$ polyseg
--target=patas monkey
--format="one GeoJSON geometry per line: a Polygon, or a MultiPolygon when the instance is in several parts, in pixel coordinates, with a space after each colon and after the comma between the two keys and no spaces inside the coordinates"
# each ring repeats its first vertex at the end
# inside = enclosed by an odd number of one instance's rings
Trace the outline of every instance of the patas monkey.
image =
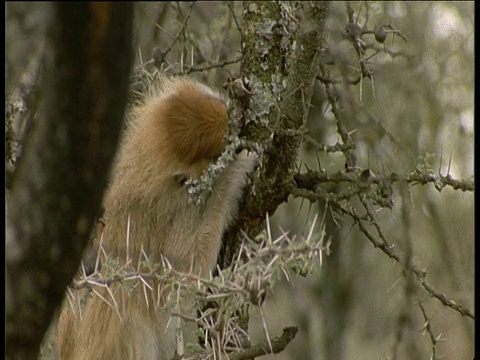
{"type": "MultiPolygon", "coordinates": [[[[186,78],[167,79],[162,77],[145,98],[142,104],[133,108],[128,126],[116,160],[113,178],[104,201],[106,218],[102,235],[95,238],[95,248],[101,243],[109,255],[123,259],[127,257],[136,265],[143,250],[153,262],[160,263],[163,256],[175,270],[207,277],[215,265],[223,233],[236,214],[239,200],[249,172],[255,168],[257,156],[243,149],[215,180],[211,194],[199,205],[190,202],[184,181],[190,177],[199,178],[204,171],[225,149],[228,124],[227,110],[219,95],[207,86],[186,78]]],[[[80,308],[81,316],[72,312],[71,306],[65,303],[59,322],[59,353],[61,359],[169,359],[174,355],[175,339],[165,335],[166,319],[154,305],[156,296],[166,296],[157,291],[162,285],[149,280],[154,290],[145,295],[142,290],[127,292],[114,283],[110,288],[111,293],[95,289],[108,301],[114,293],[116,305],[112,307],[98,296],[90,296],[80,308]]]]}

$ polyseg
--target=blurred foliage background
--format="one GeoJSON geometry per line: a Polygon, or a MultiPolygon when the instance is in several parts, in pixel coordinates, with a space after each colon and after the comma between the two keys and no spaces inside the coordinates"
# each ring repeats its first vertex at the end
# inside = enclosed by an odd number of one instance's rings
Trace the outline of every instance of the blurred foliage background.
{"type": "MultiPolygon", "coordinates": [[[[391,33],[378,54],[369,60],[373,65],[373,84],[367,77],[357,85],[335,85],[347,129],[356,142],[356,153],[359,165],[380,175],[386,173],[410,174],[418,168],[462,179],[473,178],[474,114],[474,2],[352,2],[356,23],[365,29],[388,23],[407,37],[407,42],[391,33]]],[[[272,214],[271,227],[275,237],[284,232],[302,235],[316,213],[326,221],[327,237],[332,241],[331,254],[323,259],[323,264],[314,276],[280,281],[264,303],[265,320],[270,334],[278,334],[286,325],[297,325],[301,328],[295,340],[275,359],[392,359],[401,310],[405,305],[402,268],[369,242],[348,219],[334,219],[324,203],[311,206],[297,199],[291,199],[272,214]]],[[[162,61],[164,70],[171,73],[186,73],[220,89],[227,78],[238,76],[241,35],[242,2],[198,2],[193,3],[161,2],[139,2],[135,11],[136,64],[154,65],[162,61]]],[[[405,224],[402,220],[402,203],[408,202],[412,220],[408,230],[413,240],[414,262],[428,273],[427,281],[439,292],[470,309],[474,308],[474,193],[445,188],[439,193],[432,184],[409,186],[407,195],[394,185],[393,208],[377,211],[376,218],[389,242],[401,250],[405,224]]],[[[434,347],[437,359],[471,359],[474,355],[474,320],[449,309],[420,289],[414,298],[424,306],[432,332],[438,339],[433,347],[419,303],[406,304],[413,308],[414,320],[409,329],[406,350],[398,358],[430,359],[434,347]]],[[[6,3],[6,95],[16,88],[30,65],[41,64],[45,44],[40,41],[49,15],[39,3],[6,3]]],[[[330,71],[333,75],[352,77],[359,71],[353,46],[341,36],[348,18],[344,2],[331,2],[326,37],[331,57],[330,71]]],[[[332,145],[339,140],[334,117],[329,106],[323,85],[318,83],[307,123],[310,136],[320,143],[332,145]]],[[[319,151],[305,142],[298,160],[299,167],[322,168],[331,173],[344,169],[343,156],[319,151]]],[[[258,314],[250,320],[253,340],[265,337],[261,318],[258,314]]]]}

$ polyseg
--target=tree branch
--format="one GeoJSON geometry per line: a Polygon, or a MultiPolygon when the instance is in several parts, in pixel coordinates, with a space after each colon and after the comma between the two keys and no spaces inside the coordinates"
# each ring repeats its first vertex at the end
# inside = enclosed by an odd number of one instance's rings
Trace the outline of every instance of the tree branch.
{"type": "Polygon", "coordinates": [[[248,360],[253,359],[259,356],[274,353],[272,354],[276,354],[283,351],[286,347],[295,337],[298,331],[298,327],[285,327],[281,336],[271,339],[271,349],[267,340],[261,343],[254,345],[249,348],[239,352],[233,354],[229,356],[230,360],[248,360]]]}
{"type": "MultiPolygon", "coordinates": [[[[372,176],[367,180],[372,184],[382,184],[386,182],[392,184],[396,182],[405,182],[414,185],[418,184],[425,185],[429,183],[433,184],[438,191],[448,186],[455,190],[467,191],[474,192],[474,181],[467,179],[455,179],[450,176],[452,175],[433,174],[419,173],[415,172],[405,175],[400,175],[392,172],[388,175],[382,176],[372,176]]],[[[318,185],[324,183],[362,183],[362,177],[365,172],[347,172],[339,171],[335,173],[330,173],[310,170],[304,173],[297,173],[293,175],[296,185],[301,188],[312,190],[318,185]]],[[[368,169],[363,170],[367,171],[368,169]]]]}
{"type": "MultiPolygon", "coordinates": [[[[329,204],[339,212],[350,217],[357,225],[359,229],[376,248],[378,248],[390,258],[402,264],[402,257],[398,255],[393,246],[389,245],[383,237],[378,226],[374,226],[383,241],[376,238],[374,234],[370,232],[366,224],[370,224],[376,220],[363,217],[357,213],[356,209],[348,205],[345,206],[338,202],[334,201],[329,201],[329,204]]],[[[441,303],[457,312],[474,320],[475,318],[472,312],[467,308],[461,305],[456,301],[448,299],[445,294],[442,294],[434,290],[432,286],[426,281],[426,272],[421,270],[412,263],[410,269],[403,266],[405,271],[411,270],[419,282],[428,294],[441,302],[441,303]]],[[[289,192],[295,197],[301,197],[312,201],[325,200],[329,200],[326,195],[311,191],[294,187],[289,185],[289,192]]]]}

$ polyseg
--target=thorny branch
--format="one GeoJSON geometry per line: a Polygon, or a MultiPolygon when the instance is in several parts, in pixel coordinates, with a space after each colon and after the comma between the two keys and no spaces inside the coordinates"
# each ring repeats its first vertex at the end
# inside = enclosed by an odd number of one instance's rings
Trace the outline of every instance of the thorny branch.
{"type": "MultiPolygon", "coordinates": [[[[337,131],[341,138],[343,143],[349,147],[344,153],[347,162],[346,165],[347,168],[354,168],[356,165],[356,160],[353,153],[351,145],[353,142],[343,124],[341,113],[339,108],[334,90],[329,82],[324,82],[327,97],[336,120],[337,126],[337,131]]],[[[320,63],[320,72],[321,76],[326,78],[330,78],[330,76],[325,65],[322,63],[320,63]]]]}
{"type": "MultiPolygon", "coordinates": [[[[206,337],[205,345],[207,349],[227,351],[230,359],[245,359],[270,353],[277,353],[283,350],[294,337],[297,331],[295,327],[285,328],[281,337],[270,338],[265,323],[264,325],[267,341],[247,347],[238,335],[243,333],[233,315],[240,313],[248,302],[262,313],[261,305],[279,274],[283,273],[289,281],[292,273],[304,276],[312,272],[321,261],[323,251],[329,252],[329,242],[323,244],[323,225],[318,232],[315,217],[306,236],[298,238],[284,234],[273,240],[267,221],[267,231],[253,239],[245,238],[237,258],[231,267],[224,269],[213,279],[206,279],[190,273],[178,272],[171,267],[166,259],[160,264],[151,264],[145,254],[135,267],[128,258],[122,267],[115,259],[111,259],[101,247],[97,255],[103,254],[106,258],[100,270],[98,265],[92,274],[74,281],[70,287],[70,304],[74,307],[80,299],[77,295],[79,289],[87,289],[89,294],[99,297],[115,308],[117,303],[111,290],[104,296],[95,291],[97,287],[109,289],[113,284],[130,287],[144,284],[144,291],[151,291],[152,287],[148,283],[152,280],[173,285],[172,295],[180,291],[186,296],[191,295],[200,303],[215,304],[213,308],[204,309],[198,318],[179,312],[176,307],[170,312],[171,316],[180,318],[188,322],[194,322],[211,335],[206,337]],[[149,269],[143,272],[138,269],[149,269]]],[[[175,302],[176,295],[170,296],[170,302],[175,302]]],[[[164,308],[169,309],[172,305],[167,304],[164,308]]],[[[97,258],[96,265],[101,262],[97,258]]]]}
{"type": "Polygon", "coordinates": [[[432,346],[432,349],[431,360],[435,360],[437,359],[436,354],[436,346],[440,336],[436,337],[433,333],[433,331],[431,327],[431,321],[429,317],[428,317],[423,305],[419,300],[418,304],[421,310],[425,323],[423,328],[429,335],[432,346]]]}
{"type": "MultiPolygon", "coordinates": [[[[376,223],[375,219],[368,216],[361,216],[353,206],[347,205],[343,205],[337,201],[332,201],[332,197],[319,191],[315,192],[300,188],[290,184],[289,191],[295,197],[300,197],[308,199],[311,201],[324,200],[328,202],[332,207],[341,213],[350,216],[358,226],[360,230],[372,243],[375,247],[380,249],[389,257],[393,259],[397,262],[402,263],[401,257],[395,251],[392,245],[389,246],[386,240],[381,241],[377,239],[375,235],[368,231],[367,224],[376,223]]],[[[417,279],[430,296],[435,298],[441,302],[446,306],[456,311],[462,315],[474,319],[475,317],[471,311],[453,300],[448,299],[445,294],[438,293],[426,280],[426,272],[419,269],[416,265],[412,264],[410,269],[404,267],[404,271],[412,271],[417,279]]],[[[383,237],[379,227],[376,225],[377,233],[380,237],[383,237]]]]}
{"type": "Polygon", "coordinates": [[[415,275],[421,284],[430,296],[435,298],[439,300],[442,304],[458,312],[463,316],[466,316],[474,320],[475,318],[473,313],[469,309],[464,307],[453,300],[448,299],[445,294],[436,291],[426,280],[426,275],[427,275],[426,271],[418,269],[417,267],[413,266],[412,269],[415,275]]]}
{"type": "MultiPolygon", "coordinates": [[[[188,11],[187,15],[183,18],[183,21],[175,37],[172,41],[168,49],[163,53],[159,56],[158,63],[163,63],[167,55],[172,51],[174,46],[180,38],[182,34],[185,36],[185,30],[192,13],[193,7],[195,3],[196,2],[191,2],[188,11]]],[[[178,10],[180,10],[180,6],[178,3],[178,10]]]]}
{"type": "MultiPolygon", "coordinates": [[[[419,184],[424,185],[431,183],[439,191],[448,186],[455,190],[467,191],[474,192],[474,183],[473,179],[453,179],[451,175],[416,173],[401,175],[393,172],[388,175],[382,176],[371,175],[368,179],[368,183],[380,185],[386,183],[404,182],[413,185],[419,184]]],[[[335,173],[329,173],[322,171],[316,171],[310,170],[303,174],[297,173],[293,175],[295,183],[302,188],[313,189],[318,185],[324,183],[344,183],[357,184],[362,182],[364,172],[370,170],[366,169],[364,171],[350,172],[339,171],[335,173]]]]}
{"type": "MultiPolygon", "coordinates": [[[[379,43],[384,43],[387,34],[397,35],[406,42],[406,36],[390,24],[386,24],[378,27],[373,30],[363,29],[357,24],[351,4],[347,1],[346,6],[348,21],[344,31],[344,36],[351,41],[358,57],[361,70],[360,75],[354,79],[336,79],[331,76],[324,63],[320,64],[320,72],[317,76],[318,80],[323,83],[331,109],[337,123],[337,131],[343,143],[341,149],[337,143],[334,149],[342,151],[346,159],[347,172],[328,173],[324,171],[309,171],[303,174],[298,173],[293,175],[294,185],[290,187],[290,192],[293,196],[297,196],[309,199],[313,201],[320,199],[326,200],[333,207],[342,213],[351,217],[358,226],[361,232],[377,247],[381,249],[384,253],[398,262],[402,262],[392,247],[388,245],[379,225],[369,210],[364,198],[374,186],[386,188],[388,198],[392,183],[399,182],[414,185],[419,184],[424,185],[432,183],[439,192],[446,187],[450,187],[455,190],[474,192],[474,179],[454,179],[451,175],[435,174],[429,171],[420,171],[416,170],[406,175],[400,175],[393,172],[384,176],[367,176],[367,183],[365,183],[365,174],[372,175],[370,170],[352,172],[347,170],[355,166],[353,154],[354,145],[343,125],[343,121],[336,94],[331,85],[336,84],[342,84],[357,85],[364,76],[370,77],[373,86],[373,73],[367,67],[368,59],[382,51],[388,53],[393,57],[401,55],[409,56],[402,51],[394,52],[384,48],[382,49],[373,43],[367,43],[360,38],[365,34],[373,34],[379,43]],[[317,187],[323,183],[347,183],[354,188],[342,194],[328,193],[317,187]],[[340,201],[349,199],[357,195],[366,210],[366,216],[360,216],[354,207],[340,204],[340,201]],[[378,240],[367,228],[366,223],[373,225],[382,241],[378,240]],[[366,58],[366,49],[372,49],[377,52],[366,58]]],[[[405,267],[405,271],[411,270],[417,279],[429,295],[441,301],[445,306],[449,307],[463,315],[474,319],[474,315],[467,309],[434,290],[425,280],[426,273],[412,264],[405,267]]],[[[318,150],[331,151],[332,149],[325,146],[317,145],[306,136],[307,141],[312,142],[318,150]]]]}

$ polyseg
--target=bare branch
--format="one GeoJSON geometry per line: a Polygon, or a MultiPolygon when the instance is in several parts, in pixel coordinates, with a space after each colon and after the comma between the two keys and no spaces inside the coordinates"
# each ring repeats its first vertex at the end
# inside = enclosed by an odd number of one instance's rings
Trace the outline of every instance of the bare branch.
{"type": "Polygon", "coordinates": [[[429,335],[432,346],[432,349],[431,360],[437,360],[436,351],[436,346],[438,341],[436,336],[433,333],[433,331],[431,327],[431,321],[429,317],[428,317],[423,305],[419,300],[418,304],[421,310],[424,320],[425,320],[424,329],[429,335]]]}
{"type": "MultiPolygon", "coordinates": [[[[329,201],[329,204],[334,208],[342,213],[351,217],[358,226],[360,230],[372,243],[375,247],[380,249],[389,257],[402,264],[401,258],[395,251],[393,246],[389,246],[386,241],[378,240],[368,229],[366,224],[367,220],[358,215],[356,209],[351,206],[346,206],[342,205],[338,202],[333,201],[329,201]]],[[[416,277],[425,290],[429,293],[429,295],[441,301],[444,305],[456,311],[462,315],[473,319],[475,318],[472,312],[454,300],[450,300],[443,294],[436,292],[430,284],[426,282],[426,272],[418,269],[419,268],[412,264],[410,269],[403,269],[406,271],[413,271],[416,277]]],[[[331,200],[324,194],[305,190],[290,186],[289,190],[292,195],[296,197],[302,197],[312,201],[323,200],[331,200]]],[[[370,221],[368,218],[368,224],[370,221]]]]}
{"type": "Polygon", "coordinates": [[[417,268],[418,267],[413,267],[414,273],[421,284],[430,296],[437,299],[443,304],[448,307],[456,311],[462,315],[462,316],[466,316],[474,320],[476,318],[471,311],[463,306],[459,304],[455,300],[448,299],[446,295],[438,292],[426,281],[426,272],[417,268]]]}

